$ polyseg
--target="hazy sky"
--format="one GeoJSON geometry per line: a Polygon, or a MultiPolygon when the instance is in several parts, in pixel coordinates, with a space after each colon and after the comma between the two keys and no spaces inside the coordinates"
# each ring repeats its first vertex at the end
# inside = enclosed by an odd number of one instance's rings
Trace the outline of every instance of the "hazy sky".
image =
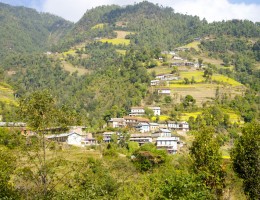
{"type": "MultiPolygon", "coordinates": [[[[177,12],[193,15],[198,15],[201,19],[206,18],[208,22],[235,19],[247,19],[256,22],[260,22],[260,0],[149,0],[150,2],[165,6],[169,6],[173,8],[177,12]]],[[[79,20],[87,10],[100,5],[108,5],[112,4],[123,5],[127,5],[142,2],[142,0],[0,0],[1,2],[13,5],[21,5],[37,9],[39,11],[48,12],[62,17],[68,20],[75,22],[79,20]]]]}

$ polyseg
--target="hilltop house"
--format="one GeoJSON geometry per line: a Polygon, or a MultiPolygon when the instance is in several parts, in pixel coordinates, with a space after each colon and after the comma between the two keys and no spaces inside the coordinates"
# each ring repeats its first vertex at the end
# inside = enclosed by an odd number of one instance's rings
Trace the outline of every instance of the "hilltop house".
{"type": "Polygon", "coordinates": [[[167,88],[161,88],[159,89],[158,90],[158,95],[170,95],[171,94],[171,90],[167,88]]]}

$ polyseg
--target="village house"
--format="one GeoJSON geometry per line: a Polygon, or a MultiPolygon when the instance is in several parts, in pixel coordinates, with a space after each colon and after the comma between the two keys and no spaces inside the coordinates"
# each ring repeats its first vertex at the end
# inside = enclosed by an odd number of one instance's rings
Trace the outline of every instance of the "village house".
{"type": "Polygon", "coordinates": [[[190,49],[186,47],[179,47],[174,49],[176,51],[189,51],[190,49]]]}
{"type": "Polygon", "coordinates": [[[107,143],[110,143],[111,141],[111,136],[114,134],[116,134],[116,132],[104,132],[103,135],[103,141],[107,143]]]}
{"type": "Polygon", "coordinates": [[[128,115],[133,116],[141,116],[145,114],[145,111],[143,107],[132,107],[131,110],[130,114],[128,115]]]}
{"type": "Polygon", "coordinates": [[[92,133],[87,133],[86,137],[83,138],[81,142],[82,145],[84,146],[88,146],[97,145],[97,142],[95,138],[93,138],[92,133]]]}
{"type": "Polygon", "coordinates": [[[136,127],[135,127],[137,131],[142,132],[140,133],[149,132],[150,131],[150,127],[149,123],[138,123],[140,124],[136,125],[136,127]]]}
{"type": "Polygon", "coordinates": [[[172,121],[168,121],[167,124],[168,129],[170,129],[180,131],[189,131],[189,124],[186,122],[185,121],[181,122],[172,121]]]}
{"type": "Polygon", "coordinates": [[[149,119],[144,118],[140,117],[126,116],[122,118],[124,118],[126,122],[126,124],[129,128],[130,127],[134,127],[139,123],[149,123],[149,119]]]}
{"type": "Polygon", "coordinates": [[[172,68],[174,66],[184,66],[185,65],[184,62],[175,62],[171,63],[172,68]]]}
{"type": "Polygon", "coordinates": [[[172,59],[177,60],[182,60],[184,59],[178,56],[174,55],[172,58],[172,59]]]}
{"type": "Polygon", "coordinates": [[[164,137],[171,137],[171,131],[167,129],[163,129],[165,128],[161,129],[160,129],[152,134],[153,138],[164,137]]]}
{"type": "Polygon", "coordinates": [[[173,154],[177,153],[178,149],[178,143],[179,139],[176,139],[179,137],[159,137],[156,139],[156,143],[157,149],[166,149],[169,154],[173,154]]]}
{"type": "Polygon", "coordinates": [[[72,133],[68,133],[58,134],[50,135],[46,136],[47,139],[53,141],[65,143],[69,144],[67,145],[81,146],[81,147],[86,145],[89,144],[96,144],[96,143],[95,139],[92,138],[92,134],[89,133],[89,134],[82,135],[74,132],[70,132],[72,133]]]}
{"type": "Polygon", "coordinates": [[[126,120],[123,118],[111,118],[109,122],[110,126],[114,128],[122,128],[126,126],[126,120]]]}
{"type": "Polygon", "coordinates": [[[152,143],[152,139],[151,134],[147,133],[142,133],[144,134],[131,134],[130,139],[128,140],[135,142],[137,142],[140,146],[146,143],[152,143]]]}
{"type": "Polygon", "coordinates": [[[194,63],[192,62],[185,62],[184,65],[187,66],[194,67],[194,63]]]}
{"type": "Polygon", "coordinates": [[[173,51],[170,51],[169,54],[173,56],[177,54],[173,51]]]}
{"type": "Polygon", "coordinates": [[[160,74],[162,75],[158,75],[157,74],[156,79],[160,79],[162,81],[168,81],[181,79],[179,77],[175,76],[172,74],[160,74]]]}
{"type": "Polygon", "coordinates": [[[158,90],[158,95],[170,95],[171,94],[171,90],[167,88],[161,88],[159,89],[158,90]]]}
{"type": "Polygon", "coordinates": [[[154,86],[156,86],[160,84],[160,81],[158,80],[151,80],[151,84],[149,85],[154,86]]]}
{"type": "MultiPolygon", "coordinates": [[[[145,111],[144,107],[132,107],[129,116],[140,116],[145,115],[145,111]]],[[[153,110],[151,111],[153,111],[155,116],[158,115],[159,117],[160,113],[160,107],[159,107],[150,106],[146,108],[153,110]]]]}
{"type": "Polygon", "coordinates": [[[150,130],[151,132],[156,131],[159,129],[159,124],[157,123],[149,123],[150,127],[150,130]]]}

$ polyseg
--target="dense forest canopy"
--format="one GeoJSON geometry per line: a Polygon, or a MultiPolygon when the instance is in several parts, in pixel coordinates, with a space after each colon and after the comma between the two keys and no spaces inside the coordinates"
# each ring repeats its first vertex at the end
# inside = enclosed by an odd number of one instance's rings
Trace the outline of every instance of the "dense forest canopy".
{"type": "Polygon", "coordinates": [[[47,51],[51,46],[55,44],[69,31],[73,24],[59,17],[46,13],[38,13],[36,10],[23,7],[16,7],[10,6],[6,4],[0,3],[0,24],[1,28],[0,33],[0,59],[10,54],[18,52],[21,53],[27,53],[40,52],[47,51]]]}

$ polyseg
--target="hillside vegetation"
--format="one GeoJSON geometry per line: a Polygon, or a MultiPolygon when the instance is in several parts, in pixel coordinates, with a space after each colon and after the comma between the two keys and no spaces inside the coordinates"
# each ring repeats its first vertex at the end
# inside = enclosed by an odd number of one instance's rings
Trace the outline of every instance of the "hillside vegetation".
{"type": "Polygon", "coordinates": [[[17,53],[28,53],[48,51],[52,45],[57,44],[61,38],[63,38],[70,29],[72,27],[72,23],[65,20],[59,17],[50,14],[44,13],[39,13],[35,10],[23,7],[15,7],[0,3],[0,56],[1,60],[6,56],[10,54],[17,53]]]}
{"type": "Polygon", "coordinates": [[[162,7],[145,1],[137,4],[121,7],[116,5],[102,6],[88,10],[80,20],[74,24],[52,15],[21,7],[16,7],[0,4],[0,109],[1,121],[14,122],[26,122],[28,127],[18,128],[8,127],[0,129],[0,199],[200,199],[259,199],[259,173],[259,136],[260,104],[260,24],[244,20],[237,20],[209,23],[196,17],[175,13],[172,8],[162,7]],[[128,116],[133,106],[144,106],[145,113],[142,120],[157,123],[165,127],[170,122],[186,121],[189,125],[189,132],[172,130],[171,134],[179,138],[178,147],[182,146],[175,155],[169,155],[166,151],[157,149],[156,145],[149,143],[141,146],[129,139],[132,133],[140,133],[134,127],[114,128],[109,126],[111,118],[120,118],[128,116]],[[62,142],[47,140],[46,136],[66,132],[68,127],[82,126],[85,134],[92,134],[98,145],[83,147],[75,147],[62,142]],[[103,132],[114,132],[110,144],[103,141],[103,132]],[[161,107],[161,116],[154,116],[150,106],[161,107]],[[159,78],[162,74],[173,78],[169,80],[159,78]],[[162,90],[170,91],[166,94],[160,94],[162,90]],[[157,85],[152,85],[151,80],[156,80],[157,85]]]}

